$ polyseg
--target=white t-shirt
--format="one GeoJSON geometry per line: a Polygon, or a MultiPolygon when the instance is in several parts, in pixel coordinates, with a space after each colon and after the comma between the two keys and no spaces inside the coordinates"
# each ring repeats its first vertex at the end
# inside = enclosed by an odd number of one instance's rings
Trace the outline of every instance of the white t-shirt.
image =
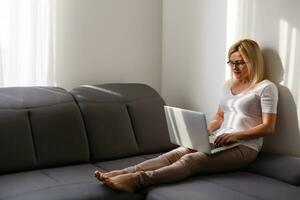
{"type": "MultiPolygon", "coordinates": [[[[231,91],[231,86],[230,82],[226,82],[223,89],[223,93],[222,98],[220,103],[220,107],[224,113],[224,120],[220,128],[216,132],[216,136],[222,135],[224,133],[229,133],[233,132],[242,131],[252,128],[262,123],[262,113],[277,113],[278,92],[277,88],[274,83],[268,80],[264,80],[256,85],[255,87],[248,91],[233,95],[231,91]]],[[[256,139],[241,140],[240,143],[257,151],[260,151],[263,143],[263,138],[261,137],[256,139]]]]}

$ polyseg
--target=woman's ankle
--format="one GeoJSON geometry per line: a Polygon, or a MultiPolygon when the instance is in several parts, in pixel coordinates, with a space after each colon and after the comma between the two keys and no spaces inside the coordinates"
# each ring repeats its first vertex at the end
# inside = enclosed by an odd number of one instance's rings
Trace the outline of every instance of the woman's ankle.
{"type": "Polygon", "coordinates": [[[131,166],[123,169],[125,173],[134,173],[138,171],[138,168],[135,166],[131,166]]]}
{"type": "Polygon", "coordinates": [[[137,189],[140,189],[148,187],[148,186],[156,184],[151,180],[151,174],[150,176],[148,175],[153,173],[153,171],[146,171],[148,172],[143,171],[139,171],[132,174],[135,176],[136,186],[137,184],[137,189]]]}

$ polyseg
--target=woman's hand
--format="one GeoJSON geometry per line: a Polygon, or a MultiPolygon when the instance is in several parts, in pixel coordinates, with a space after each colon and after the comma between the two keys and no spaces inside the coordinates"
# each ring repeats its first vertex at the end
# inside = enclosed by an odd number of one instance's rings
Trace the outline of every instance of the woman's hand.
{"type": "Polygon", "coordinates": [[[239,133],[225,133],[219,136],[215,139],[214,144],[218,146],[219,145],[227,145],[238,141],[239,139],[239,133]]]}

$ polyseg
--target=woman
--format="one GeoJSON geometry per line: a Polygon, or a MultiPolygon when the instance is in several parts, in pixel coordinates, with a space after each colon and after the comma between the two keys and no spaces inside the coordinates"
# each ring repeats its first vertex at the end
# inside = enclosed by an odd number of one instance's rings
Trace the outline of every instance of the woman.
{"type": "Polygon", "coordinates": [[[239,141],[241,145],[212,155],[208,155],[185,147],[180,147],[164,154],[158,157],[124,169],[112,171],[107,173],[95,172],[95,177],[111,188],[122,191],[133,192],[138,189],[151,185],[178,181],[193,175],[213,173],[239,170],[245,167],[250,163],[255,160],[262,146],[263,140],[262,136],[272,135],[275,129],[278,94],[276,86],[271,82],[264,79],[264,65],[261,51],[257,43],[253,40],[245,39],[236,43],[229,49],[228,56],[228,64],[231,69],[233,77],[231,81],[225,83],[223,90],[223,95],[217,112],[212,121],[209,122],[208,127],[209,132],[216,131],[215,145],[225,145],[239,141]]]}

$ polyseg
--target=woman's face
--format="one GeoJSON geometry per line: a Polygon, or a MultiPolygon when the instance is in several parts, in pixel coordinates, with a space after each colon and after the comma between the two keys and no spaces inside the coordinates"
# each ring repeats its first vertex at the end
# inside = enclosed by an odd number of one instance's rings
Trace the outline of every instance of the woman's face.
{"type": "Polygon", "coordinates": [[[231,68],[232,72],[234,76],[237,80],[244,80],[248,81],[249,79],[249,74],[248,69],[244,60],[242,56],[239,51],[233,52],[230,56],[229,64],[231,68]]]}

